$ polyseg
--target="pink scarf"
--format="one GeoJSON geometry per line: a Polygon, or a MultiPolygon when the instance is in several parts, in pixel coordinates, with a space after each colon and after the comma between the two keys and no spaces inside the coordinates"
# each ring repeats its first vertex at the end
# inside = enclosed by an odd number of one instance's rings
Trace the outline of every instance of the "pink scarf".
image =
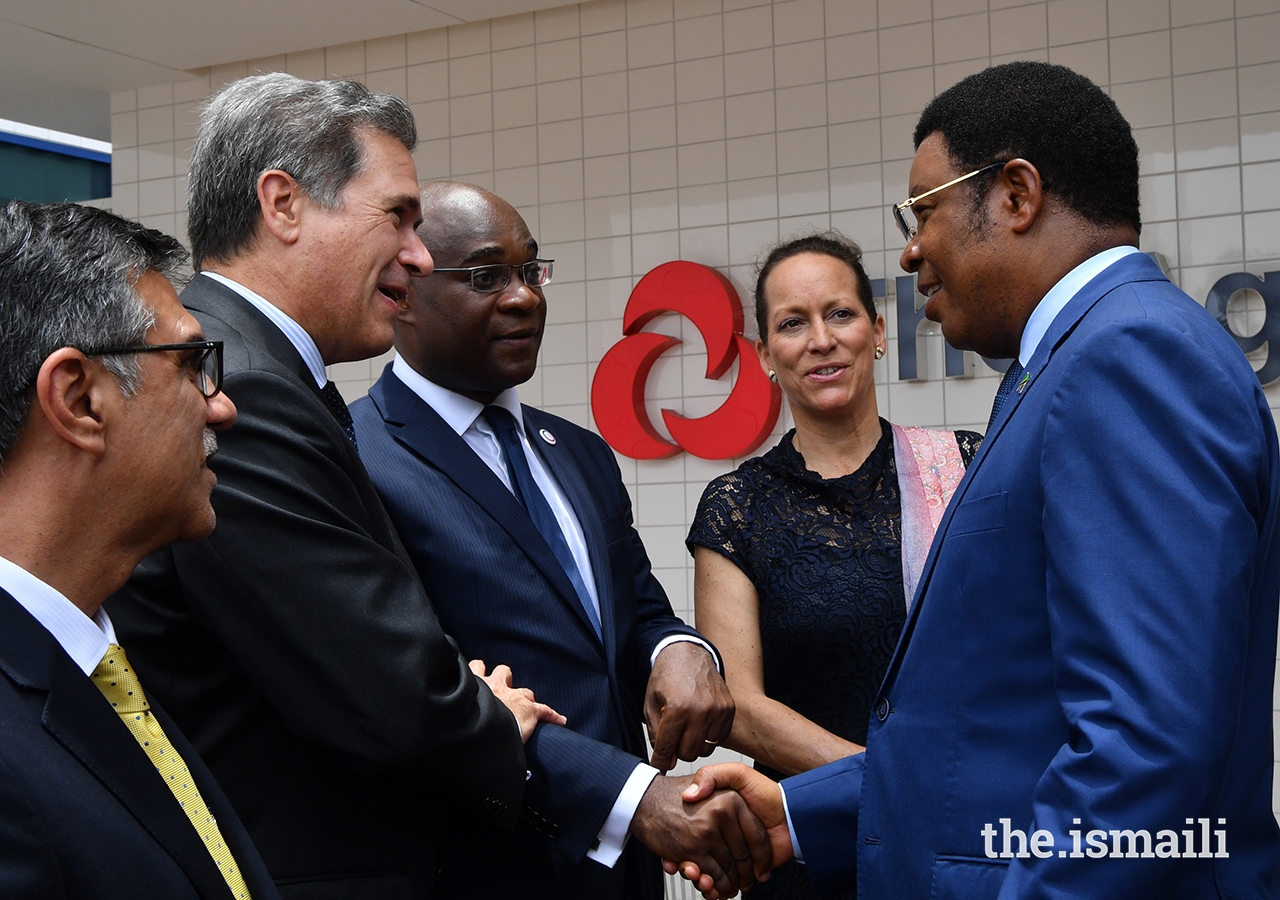
{"type": "Polygon", "coordinates": [[[946,507],[965,472],[965,468],[954,432],[893,425],[895,458],[901,501],[902,560],[906,603],[910,610],[933,538],[946,507]]]}

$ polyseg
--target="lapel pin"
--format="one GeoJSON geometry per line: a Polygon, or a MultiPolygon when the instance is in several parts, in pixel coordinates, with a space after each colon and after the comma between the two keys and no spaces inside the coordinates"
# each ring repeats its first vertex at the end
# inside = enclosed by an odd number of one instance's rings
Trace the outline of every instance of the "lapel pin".
{"type": "Polygon", "coordinates": [[[544,428],[539,430],[540,437],[549,445],[555,445],[557,441],[556,437],[547,429],[544,428]]]}
{"type": "Polygon", "coordinates": [[[1029,382],[1030,376],[1030,372],[1025,372],[1015,388],[1018,394],[1023,394],[1029,382]]]}

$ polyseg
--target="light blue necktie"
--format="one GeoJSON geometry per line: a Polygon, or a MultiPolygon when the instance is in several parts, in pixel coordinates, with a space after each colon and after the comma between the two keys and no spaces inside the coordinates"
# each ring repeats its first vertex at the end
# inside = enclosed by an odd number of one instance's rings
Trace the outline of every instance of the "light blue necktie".
{"type": "Polygon", "coordinates": [[[507,410],[497,406],[487,406],[484,412],[485,417],[497,436],[507,470],[511,475],[513,493],[526,509],[535,526],[542,535],[571,582],[598,636],[602,632],[599,617],[578,567],[554,513],[531,473],[515,419],[507,410]]]}

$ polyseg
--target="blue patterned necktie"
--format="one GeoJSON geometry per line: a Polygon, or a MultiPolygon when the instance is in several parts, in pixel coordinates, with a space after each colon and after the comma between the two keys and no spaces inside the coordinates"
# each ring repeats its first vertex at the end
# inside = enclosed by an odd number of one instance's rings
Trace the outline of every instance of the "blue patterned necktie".
{"type": "Polygon", "coordinates": [[[990,419],[987,428],[989,434],[999,412],[1008,396],[1013,390],[1024,370],[1019,361],[1015,358],[1011,363],[1000,384],[994,400],[990,419]]]}
{"type": "Polygon", "coordinates": [[[484,416],[497,436],[504,461],[511,478],[513,493],[528,512],[535,526],[542,535],[571,582],[598,636],[602,633],[599,616],[555,514],[532,476],[515,419],[509,411],[497,406],[487,406],[484,411],[484,416]]]}

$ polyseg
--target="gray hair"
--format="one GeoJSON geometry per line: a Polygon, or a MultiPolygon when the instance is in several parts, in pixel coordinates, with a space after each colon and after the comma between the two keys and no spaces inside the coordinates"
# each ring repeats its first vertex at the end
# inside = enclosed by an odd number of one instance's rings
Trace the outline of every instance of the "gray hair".
{"type": "MultiPolygon", "coordinates": [[[[0,211],[0,322],[4,323],[0,364],[0,464],[4,460],[26,425],[34,399],[34,382],[43,360],[61,347],[75,347],[91,355],[95,350],[142,344],[155,316],[134,289],[138,279],[151,269],[171,278],[186,261],[186,252],[174,238],[102,210],[69,203],[43,205],[14,200],[0,211]]],[[[136,355],[99,357],[102,364],[119,379],[121,390],[129,397],[137,390],[140,366],[136,355]]]]}
{"type": "Polygon", "coordinates": [[[390,135],[412,152],[418,141],[413,115],[405,101],[391,94],[374,92],[354,81],[307,81],[281,72],[238,79],[209,100],[204,107],[189,169],[188,208],[189,233],[195,269],[200,270],[206,260],[226,262],[253,245],[261,215],[257,195],[257,179],[265,172],[278,168],[293,177],[308,197],[324,208],[338,209],[346,183],[359,172],[362,161],[361,129],[390,135]]]}

